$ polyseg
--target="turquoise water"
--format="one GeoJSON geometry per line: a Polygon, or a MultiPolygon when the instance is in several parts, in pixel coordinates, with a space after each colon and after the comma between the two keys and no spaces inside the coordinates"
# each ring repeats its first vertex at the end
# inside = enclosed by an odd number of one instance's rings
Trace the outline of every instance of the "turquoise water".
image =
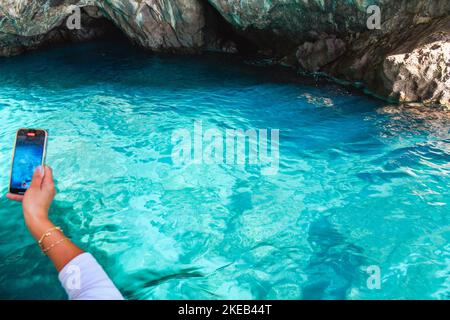
{"type": "MultiPolygon", "coordinates": [[[[330,84],[303,79],[293,83],[289,72],[242,62],[235,58],[215,55],[169,57],[152,55],[132,49],[120,49],[106,43],[63,47],[0,60],[0,193],[6,193],[15,130],[20,127],[47,128],[50,134],[47,163],[54,168],[59,192],[50,215],[80,246],[94,254],[126,297],[130,299],[318,299],[450,298],[450,226],[449,222],[450,144],[448,111],[423,112],[413,109],[386,108],[384,103],[330,84]],[[177,165],[173,164],[171,134],[178,128],[193,130],[194,121],[202,121],[204,127],[246,129],[255,128],[280,129],[280,161],[278,175],[264,175],[258,165],[197,164],[177,165]],[[381,273],[381,288],[373,291],[367,287],[367,266],[379,266],[381,273]]],[[[20,208],[2,197],[0,201],[0,298],[65,299],[51,264],[41,253],[24,226],[20,208]]]]}

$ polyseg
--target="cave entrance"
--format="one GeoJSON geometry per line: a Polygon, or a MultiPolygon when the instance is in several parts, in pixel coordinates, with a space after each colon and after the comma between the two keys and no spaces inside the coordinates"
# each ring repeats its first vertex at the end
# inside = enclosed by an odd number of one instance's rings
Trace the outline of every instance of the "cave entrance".
{"type": "Polygon", "coordinates": [[[205,11],[205,43],[206,49],[224,52],[237,52],[246,55],[256,54],[260,49],[258,45],[251,40],[241,35],[238,30],[233,27],[207,0],[204,0],[203,3],[205,11]]]}
{"type": "MultiPolygon", "coordinates": [[[[80,23],[81,29],[69,29],[66,22],[72,17],[65,18],[60,25],[49,32],[41,42],[41,46],[47,46],[57,44],[86,42],[96,40],[103,40],[115,43],[119,46],[132,46],[136,43],[131,39],[117,26],[112,22],[110,18],[104,15],[103,10],[95,6],[86,6],[80,8],[80,23]]],[[[252,55],[258,53],[261,48],[251,39],[245,36],[231,24],[206,0],[203,1],[205,18],[204,39],[204,46],[202,50],[234,53],[238,53],[244,55],[252,55]]]]}
{"type": "Polygon", "coordinates": [[[64,19],[61,25],[57,27],[48,33],[44,42],[43,45],[48,45],[58,43],[75,43],[96,40],[104,40],[113,41],[125,45],[132,45],[131,40],[109,19],[102,14],[100,9],[94,6],[88,6],[80,8],[80,23],[81,29],[69,29],[67,25],[67,19],[64,19]]]}

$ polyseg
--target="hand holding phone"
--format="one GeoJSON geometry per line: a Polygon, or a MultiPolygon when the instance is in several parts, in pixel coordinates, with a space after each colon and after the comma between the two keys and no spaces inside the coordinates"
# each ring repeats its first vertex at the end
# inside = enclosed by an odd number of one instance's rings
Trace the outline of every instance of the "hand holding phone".
{"type": "Polygon", "coordinates": [[[16,136],[11,174],[9,190],[10,194],[22,195],[26,192],[30,185],[34,173],[37,167],[43,167],[44,165],[48,135],[46,131],[41,129],[18,129],[16,136]]]}
{"type": "Polygon", "coordinates": [[[7,195],[8,199],[22,203],[24,217],[26,224],[34,235],[34,230],[40,231],[42,226],[50,225],[48,217],[49,210],[56,193],[53,177],[53,172],[51,168],[47,166],[41,167],[35,170],[29,189],[26,191],[25,195],[21,195],[9,193],[7,195]]]}

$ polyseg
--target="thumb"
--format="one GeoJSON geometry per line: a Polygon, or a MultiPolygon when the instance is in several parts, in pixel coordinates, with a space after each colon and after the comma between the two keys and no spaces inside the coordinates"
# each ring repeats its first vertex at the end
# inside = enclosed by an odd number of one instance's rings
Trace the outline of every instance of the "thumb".
{"type": "Polygon", "coordinates": [[[44,169],[42,166],[38,166],[35,170],[35,171],[33,175],[32,180],[30,184],[30,188],[40,188],[43,180],[44,178],[44,169]]]}
{"type": "Polygon", "coordinates": [[[44,172],[44,177],[42,181],[42,188],[53,189],[54,189],[55,186],[53,176],[53,170],[48,166],[46,166],[43,168],[44,172]]]}

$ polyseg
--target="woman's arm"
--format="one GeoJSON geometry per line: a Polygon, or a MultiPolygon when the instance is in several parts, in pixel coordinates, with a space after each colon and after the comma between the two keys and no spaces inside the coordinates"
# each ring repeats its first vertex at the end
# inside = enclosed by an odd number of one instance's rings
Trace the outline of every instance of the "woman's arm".
{"type": "Polygon", "coordinates": [[[56,194],[52,169],[47,167],[38,167],[35,172],[29,188],[26,192],[24,196],[12,194],[7,194],[7,197],[12,200],[22,202],[24,218],[29,231],[39,244],[42,250],[51,260],[59,273],[59,277],[68,294],[70,299],[123,299],[120,293],[113,284],[101,267],[91,255],[86,253],[67,238],[62,231],[55,226],[48,218],[48,214],[50,206],[56,194]],[[78,276],[73,283],[68,283],[78,276]]]}
{"type": "Polygon", "coordinates": [[[22,203],[25,222],[30,232],[35,239],[39,241],[45,232],[49,231],[50,234],[42,239],[41,248],[48,248],[53,244],[59,241],[63,241],[56,245],[46,253],[54,264],[58,272],[69,262],[84,251],[68,240],[61,240],[66,238],[63,233],[55,228],[55,225],[48,219],[48,212],[51,204],[56,194],[52,169],[48,167],[38,167],[34,174],[29,188],[24,196],[11,194],[8,194],[7,197],[12,200],[21,201],[22,203]]]}

